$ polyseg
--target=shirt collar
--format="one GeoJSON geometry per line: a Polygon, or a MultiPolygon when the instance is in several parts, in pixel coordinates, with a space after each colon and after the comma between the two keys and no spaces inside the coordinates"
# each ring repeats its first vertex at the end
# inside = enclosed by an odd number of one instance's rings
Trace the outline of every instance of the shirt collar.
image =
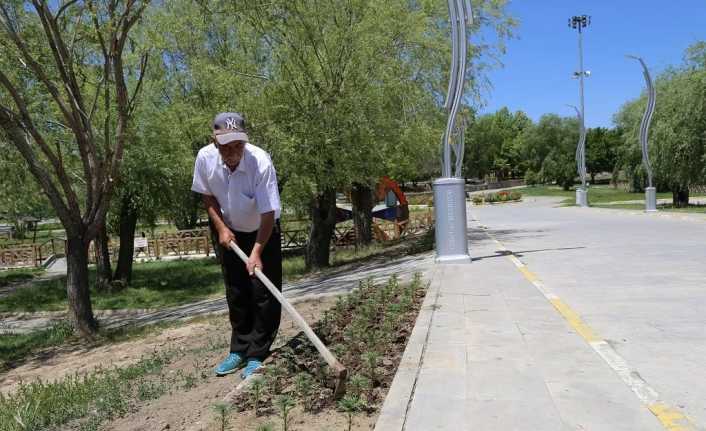
{"type": "MultiPolygon", "coordinates": [[[[240,172],[247,173],[246,165],[245,160],[247,156],[247,145],[245,150],[244,148],[243,156],[240,161],[235,171],[231,173],[235,173],[240,172]]],[[[225,164],[219,153],[219,158],[222,166],[225,171],[230,174],[231,172],[228,166],[225,164]]]]}

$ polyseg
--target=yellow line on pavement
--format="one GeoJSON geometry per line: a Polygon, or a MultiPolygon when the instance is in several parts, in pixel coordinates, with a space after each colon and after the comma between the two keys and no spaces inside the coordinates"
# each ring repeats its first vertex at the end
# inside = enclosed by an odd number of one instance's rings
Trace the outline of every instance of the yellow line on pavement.
{"type": "Polygon", "coordinates": [[[655,415],[667,430],[672,431],[692,431],[696,429],[692,427],[691,421],[683,414],[677,410],[661,403],[655,403],[648,406],[649,410],[655,415]]]}
{"type": "MultiPolygon", "coordinates": [[[[595,349],[594,343],[599,343],[604,341],[595,331],[582,320],[579,314],[574,311],[571,307],[553,294],[547,294],[542,285],[540,279],[521,262],[516,256],[509,254],[508,256],[515,264],[524,277],[544,293],[547,299],[578,334],[595,349]]],[[[646,404],[647,408],[653,413],[667,431],[696,431],[697,427],[693,424],[689,418],[676,409],[663,403],[655,402],[656,403],[646,404]]]]}
{"type": "Polygon", "coordinates": [[[559,298],[549,299],[552,304],[566,320],[577,333],[589,343],[599,341],[601,339],[581,318],[578,314],[559,298]]]}

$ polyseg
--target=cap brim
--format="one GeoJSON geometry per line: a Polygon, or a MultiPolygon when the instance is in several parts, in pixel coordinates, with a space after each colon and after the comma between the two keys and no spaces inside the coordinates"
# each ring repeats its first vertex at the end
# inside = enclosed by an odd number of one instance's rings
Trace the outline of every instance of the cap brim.
{"type": "Polygon", "coordinates": [[[225,145],[235,141],[250,142],[247,134],[243,132],[230,132],[232,133],[221,134],[215,136],[216,140],[219,145],[225,145]]]}

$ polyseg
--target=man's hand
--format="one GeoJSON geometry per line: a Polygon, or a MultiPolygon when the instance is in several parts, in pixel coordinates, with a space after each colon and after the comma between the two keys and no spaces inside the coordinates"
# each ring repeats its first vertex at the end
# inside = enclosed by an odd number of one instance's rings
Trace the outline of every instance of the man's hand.
{"type": "Polygon", "coordinates": [[[263,267],[261,258],[259,253],[253,252],[249,257],[246,266],[248,272],[250,276],[254,276],[254,272],[256,267],[261,271],[263,271],[263,267]]]}
{"type": "Polygon", "coordinates": [[[224,227],[218,231],[219,240],[219,244],[225,248],[230,250],[230,242],[232,241],[237,243],[234,235],[232,231],[226,227],[224,227]]]}

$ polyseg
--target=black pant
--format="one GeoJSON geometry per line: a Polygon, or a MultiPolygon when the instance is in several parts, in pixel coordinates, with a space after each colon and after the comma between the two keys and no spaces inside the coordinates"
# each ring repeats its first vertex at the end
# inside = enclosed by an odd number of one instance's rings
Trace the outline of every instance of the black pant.
{"type": "MultiPolygon", "coordinates": [[[[232,330],[230,348],[230,352],[239,354],[244,358],[265,359],[276,336],[280,324],[281,312],[281,305],[260,280],[249,275],[245,265],[235,252],[219,245],[219,259],[221,263],[224,277],[229,314],[232,330]]],[[[272,283],[281,291],[282,285],[281,231],[277,222],[261,256],[263,272],[272,283]]],[[[238,245],[248,257],[256,241],[257,232],[248,233],[233,231],[238,245]]]]}

